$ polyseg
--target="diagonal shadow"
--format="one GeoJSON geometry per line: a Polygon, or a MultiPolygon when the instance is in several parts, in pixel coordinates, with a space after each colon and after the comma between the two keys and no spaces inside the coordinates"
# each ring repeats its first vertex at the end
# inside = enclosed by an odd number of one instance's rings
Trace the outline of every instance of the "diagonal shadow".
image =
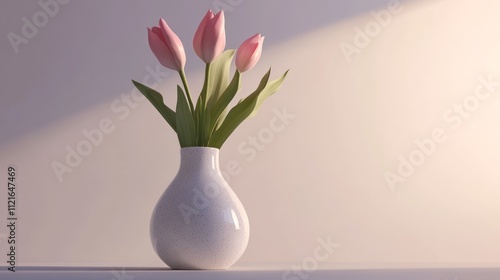
{"type": "MultiPolygon", "coordinates": [[[[202,4],[196,1],[128,1],[112,0],[99,2],[85,1],[74,1],[60,7],[59,13],[52,18],[47,25],[38,29],[36,36],[30,39],[29,43],[20,45],[18,55],[13,52],[11,43],[4,36],[0,43],[0,81],[2,85],[0,108],[0,145],[5,145],[56,122],[100,104],[107,103],[132,89],[130,79],[145,76],[145,67],[155,68],[157,64],[147,45],[146,27],[154,25],[159,17],[165,18],[184,43],[188,58],[187,75],[202,72],[203,66],[192,51],[191,40],[198,23],[207,9],[225,8],[226,14],[227,48],[235,48],[246,38],[258,32],[265,34],[267,47],[342,20],[377,9],[385,8],[391,0],[323,0],[311,1],[221,0],[207,1],[202,4]]],[[[21,35],[22,17],[29,18],[41,9],[37,1],[9,1],[0,13],[0,34],[13,32],[21,35]]]]}

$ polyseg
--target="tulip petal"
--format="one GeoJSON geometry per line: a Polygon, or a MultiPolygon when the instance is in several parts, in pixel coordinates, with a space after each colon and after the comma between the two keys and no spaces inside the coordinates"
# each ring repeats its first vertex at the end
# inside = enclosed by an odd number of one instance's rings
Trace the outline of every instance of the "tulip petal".
{"type": "Polygon", "coordinates": [[[177,66],[179,70],[184,68],[186,59],[184,48],[182,43],[178,36],[172,31],[166,22],[161,18],[159,24],[163,35],[163,39],[165,40],[167,46],[171,52],[177,66]]]}
{"type": "Polygon", "coordinates": [[[255,35],[251,37],[244,41],[238,49],[235,62],[237,68],[240,72],[244,72],[249,70],[254,67],[260,58],[262,52],[262,48],[263,42],[265,37],[259,34],[255,34],[255,35]]]}
{"type": "Polygon", "coordinates": [[[222,53],[224,49],[226,44],[225,27],[225,23],[224,12],[220,11],[208,22],[203,34],[202,41],[202,47],[204,61],[207,63],[212,62],[216,57],[222,53]]]}
{"type": "Polygon", "coordinates": [[[163,36],[163,34],[160,28],[156,26],[151,28],[152,32],[157,35],[159,39],[161,39],[164,44],[166,45],[166,42],[163,36]]]}
{"type": "Polygon", "coordinates": [[[155,28],[152,29],[148,28],[148,39],[151,50],[158,60],[164,67],[175,70],[178,70],[178,66],[174,61],[171,51],[169,50],[162,37],[157,35],[157,32],[154,32],[155,28]]]}
{"type": "Polygon", "coordinates": [[[205,61],[205,59],[203,53],[203,49],[202,40],[204,31],[209,21],[214,18],[214,14],[213,14],[212,10],[208,10],[206,14],[200,23],[198,27],[194,36],[193,43],[193,47],[195,52],[201,59],[205,61]]]}

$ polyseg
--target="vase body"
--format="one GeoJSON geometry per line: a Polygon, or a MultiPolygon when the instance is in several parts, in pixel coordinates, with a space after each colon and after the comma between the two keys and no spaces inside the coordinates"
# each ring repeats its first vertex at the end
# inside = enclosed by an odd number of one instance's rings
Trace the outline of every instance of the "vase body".
{"type": "Polygon", "coordinates": [[[158,256],[172,269],[226,269],[236,262],[240,258],[247,246],[249,238],[249,221],[245,210],[241,202],[224,179],[219,168],[219,149],[207,147],[187,147],[181,149],[181,161],[178,173],[162,195],[157,203],[152,215],[150,227],[150,235],[153,247],[158,256]]]}

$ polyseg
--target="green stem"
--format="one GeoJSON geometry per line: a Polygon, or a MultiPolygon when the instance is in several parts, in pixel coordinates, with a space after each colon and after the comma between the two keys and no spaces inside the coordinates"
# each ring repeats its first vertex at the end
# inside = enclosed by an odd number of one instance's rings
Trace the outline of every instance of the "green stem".
{"type": "Polygon", "coordinates": [[[203,111],[205,111],[207,103],[207,94],[209,91],[209,77],[210,67],[211,63],[206,63],[205,72],[204,90],[203,93],[202,105],[203,111]]]}
{"type": "Polygon", "coordinates": [[[202,92],[200,97],[201,101],[200,112],[199,132],[201,136],[201,146],[206,146],[208,143],[208,135],[206,135],[207,129],[204,127],[207,125],[211,125],[206,123],[207,119],[206,117],[207,111],[206,104],[207,106],[207,95],[209,91],[209,81],[210,63],[206,63],[205,72],[205,78],[202,92]]]}
{"type": "Polygon", "coordinates": [[[193,115],[194,117],[195,111],[195,110],[191,96],[187,81],[185,74],[184,69],[181,69],[179,72],[184,88],[186,93],[190,108],[193,115]]]}

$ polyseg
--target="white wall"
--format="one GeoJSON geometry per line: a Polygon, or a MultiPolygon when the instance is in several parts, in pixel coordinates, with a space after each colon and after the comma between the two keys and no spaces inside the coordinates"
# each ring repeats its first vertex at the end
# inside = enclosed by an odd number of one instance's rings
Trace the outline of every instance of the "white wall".
{"type": "MultiPolygon", "coordinates": [[[[235,48],[244,39],[258,32],[267,36],[260,64],[244,77],[243,93],[249,93],[270,65],[275,78],[290,67],[291,71],[281,91],[267,102],[256,117],[244,123],[223,147],[221,154],[222,170],[229,161],[237,161],[241,169],[227,179],[246,207],[251,223],[251,241],[239,264],[299,263],[313,254],[318,238],[328,238],[340,245],[327,260],[339,267],[385,267],[435,265],[457,265],[480,266],[499,262],[500,224],[499,186],[500,142],[500,85],[494,85],[492,94],[479,88],[480,100],[473,96],[480,83],[478,77],[500,81],[500,4],[494,0],[445,0],[401,2],[385,26],[370,26],[375,18],[371,11],[387,10],[388,1],[271,1],[241,1],[226,10],[228,48],[235,48]],[[399,157],[418,156],[416,141],[431,137],[436,128],[442,140],[413,172],[391,188],[383,175],[387,172],[398,174],[399,157]],[[295,116],[259,150],[250,145],[249,138],[268,132],[269,122],[283,109],[295,116]],[[373,35],[364,43],[356,28],[369,27],[373,35]],[[461,116],[449,109],[463,102],[470,111],[461,116]],[[348,56],[342,49],[349,43],[358,49],[348,56]]],[[[146,27],[154,25],[163,16],[184,42],[188,55],[187,72],[193,88],[200,90],[203,66],[192,51],[191,40],[200,18],[215,2],[173,1],[72,1],[66,4],[16,52],[7,38],[9,31],[21,35],[24,16],[30,20],[41,8],[37,1],[5,1],[0,9],[0,93],[0,181],[6,182],[6,167],[12,163],[18,167],[18,255],[22,265],[122,265],[151,266],[162,265],[150,246],[148,222],[155,203],[177,171],[179,150],[176,137],[148,101],[132,101],[129,106],[119,98],[132,92],[131,79],[141,80],[158,66],[147,44],[146,27]],[[97,129],[103,120],[111,123],[112,131],[70,172],[58,179],[52,167],[54,162],[66,163],[67,147],[74,149],[86,139],[81,131],[97,129]],[[128,108],[128,115],[116,108],[128,108]]],[[[168,104],[173,104],[175,84],[180,82],[174,73],[160,67],[161,83],[155,87],[163,92],[168,104]]],[[[2,187],[0,205],[2,221],[6,219],[6,191],[2,187]]],[[[6,252],[5,227],[0,230],[0,252],[6,252]]]]}

